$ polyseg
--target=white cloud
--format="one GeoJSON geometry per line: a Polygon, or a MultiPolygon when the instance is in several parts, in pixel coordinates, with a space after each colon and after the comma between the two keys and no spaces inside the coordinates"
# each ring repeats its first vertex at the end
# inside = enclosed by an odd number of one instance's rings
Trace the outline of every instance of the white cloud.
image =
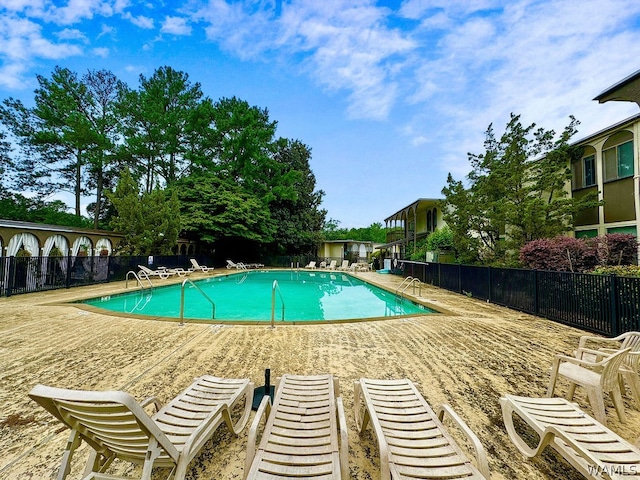
{"type": "Polygon", "coordinates": [[[102,58],[106,58],[108,57],[110,52],[109,48],[101,47],[97,48],[94,48],[92,51],[95,56],[98,56],[102,58]]]}
{"type": "Polygon", "coordinates": [[[167,16],[164,21],[162,25],[161,32],[163,33],[182,36],[186,35],[190,35],[192,31],[192,27],[187,23],[188,19],[181,17],[177,17],[167,16]]]}
{"type": "Polygon", "coordinates": [[[127,12],[122,16],[136,26],[143,29],[154,29],[154,22],[153,18],[141,15],[137,16],[133,16],[130,12],[127,12]]]}
{"type": "MultiPolygon", "coordinates": [[[[414,0],[403,3],[403,11],[407,17],[426,22],[435,14],[448,19],[452,27],[442,35],[429,29],[413,32],[423,44],[433,48],[415,61],[415,91],[408,99],[418,108],[422,105],[438,118],[444,151],[451,153],[450,160],[441,165],[445,170],[461,171],[466,162],[466,150],[481,154],[484,130],[493,122],[496,133],[501,134],[511,112],[522,114],[522,124],[532,123],[559,132],[567,125],[571,113],[584,123],[580,129],[586,135],[623,118],[638,107],[628,104],[620,104],[607,115],[604,108],[591,100],[597,93],[637,69],[636,60],[630,53],[636,51],[640,37],[632,25],[640,13],[640,5],[632,5],[621,0],[584,0],[578,9],[572,0],[559,0],[531,3],[527,1],[511,2],[495,10],[473,9],[454,4],[449,7],[443,2],[433,11],[434,2],[414,0]]],[[[434,131],[433,122],[423,122],[421,128],[425,131],[434,131]]]]}
{"type": "Polygon", "coordinates": [[[57,33],[56,36],[61,40],[80,40],[86,44],[88,40],[84,34],[84,33],[77,29],[72,29],[66,28],[57,33]]]}
{"type": "Polygon", "coordinates": [[[268,58],[271,62],[274,51],[285,63],[302,55],[306,57],[301,63],[301,68],[319,84],[331,91],[349,91],[347,111],[350,117],[382,119],[387,117],[399,94],[396,78],[402,74],[403,56],[414,50],[415,44],[401,32],[387,26],[388,9],[375,6],[374,2],[367,0],[342,0],[324,1],[302,0],[282,4],[280,17],[272,3],[261,4],[261,8],[241,3],[229,4],[220,0],[213,0],[193,15],[194,19],[205,22],[208,38],[222,44],[224,48],[245,59],[268,58]]]}

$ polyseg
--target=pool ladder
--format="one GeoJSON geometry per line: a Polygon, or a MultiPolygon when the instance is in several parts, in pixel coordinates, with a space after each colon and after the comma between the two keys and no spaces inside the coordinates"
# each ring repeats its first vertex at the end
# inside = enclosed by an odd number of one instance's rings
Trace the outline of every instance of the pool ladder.
{"type": "Polygon", "coordinates": [[[185,288],[185,284],[189,283],[199,291],[212,306],[212,319],[216,318],[215,317],[215,304],[207,294],[191,280],[186,277],[182,282],[181,290],[180,309],[180,326],[184,326],[184,310],[185,288]]]}
{"type": "Polygon", "coordinates": [[[277,280],[274,280],[272,287],[272,294],[271,317],[271,328],[275,328],[275,312],[276,294],[276,290],[279,295],[282,306],[282,322],[285,318],[285,306],[284,302],[277,280]]]}
{"type": "Polygon", "coordinates": [[[126,279],[125,288],[128,288],[128,282],[131,274],[134,278],[135,278],[137,283],[142,290],[146,289],[145,288],[144,284],[142,283],[142,279],[141,277],[145,278],[148,283],[150,288],[153,288],[153,284],[148,276],[145,272],[141,272],[141,275],[139,275],[134,271],[129,271],[128,273],[127,271],[126,279]]]}
{"type": "Polygon", "coordinates": [[[415,297],[415,288],[417,284],[419,291],[418,296],[421,296],[421,287],[422,283],[419,279],[409,276],[404,279],[400,285],[395,291],[396,297],[400,298],[404,294],[407,289],[413,286],[413,294],[415,297]]]}

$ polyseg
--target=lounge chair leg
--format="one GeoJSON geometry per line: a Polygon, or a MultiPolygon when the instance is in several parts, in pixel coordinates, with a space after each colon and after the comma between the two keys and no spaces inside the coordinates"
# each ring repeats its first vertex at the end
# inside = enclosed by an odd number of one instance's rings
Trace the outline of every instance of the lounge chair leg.
{"type": "Polygon", "coordinates": [[[573,398],[575,394],[576,386],[578,386],[574,383],[571,383],[568,391],[567,398],[567,399],[571,401],[573,398]]]}
{"type": "MultiPolygon", "coordinates": [[[[151,480],[151,475],[154,463],[156,459],[161,453],[161,449],[156,438],[152,437],[149,442],[145,460],[141,476],[141,480],[151,480]]],[[[177,470],[175,476],[175,480],[183,480],[186,473],[186,467],[187,463],[184,457],[181,457],[178,463],[177,470]],[[182,476],[178,475],[180,470],[182,470],[182,476]]]]}
{"type": "Polygon", "coordinates": [[[69,473],[71,465],[71,461],[74,453],[82,441],[79,434],[76,430],[72,430],[67,443],[64,454],[63,454],[61,466],[58,473],[57,480],[64,480],[69,473]]]}
{"type": "Polygon", "coordinates": [[[606,426],[607,419],[603,396],[600,390],[588,388],[587,391],[587,396],[591,405],[594,415],[595,419],[602,424],[606,426]]]}
{"type": "Polygon", "coordinates": [[[626,421],[626,413],[624,407],[624,403],[621,394],[620,390],[618,388],[614,388],[611,392],[611,396],[620,422],[625,423],[626,421]]]}

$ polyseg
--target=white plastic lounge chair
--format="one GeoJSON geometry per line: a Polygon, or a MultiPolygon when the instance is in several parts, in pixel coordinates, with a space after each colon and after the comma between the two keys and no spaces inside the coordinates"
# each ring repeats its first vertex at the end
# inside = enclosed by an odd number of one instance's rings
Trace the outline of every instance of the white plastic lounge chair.
{"type": "Polygon", "coordinates": [[[197,263],[196,259],[191,258],[190,261],[192,265],[191,271],[200,271],[205,273],[209,271],[209,270],[213,270],[213,267],[202,266],[197,263]]]}
{"type": "Polygon", "coordinates": [[[347,260],[343,260],[341,266],[336,269],[339,270],[345,271],[349,269],[349,261],[347,260]]]}
{"type": "Polygon", "coordinates": [[[229,260],[226,260],[227,264],[227,269],[236,268],[234,269],[241,270],[247,270],[247,267],[242,263],[241,262],[235,263],[231,260],[227,259],[229,260]]]}
{"type": "Polygon", "coordinates": [[[138,265],[139,270],[140,268],[139,276],[149,278],[149,277],[156,276],[162,279],[165,279],[175,274],[175,272],[171,272],[170,270],[164,269],[153,270],[147,267],[142,265],[138,265]]]}
{"type": "Polygon", "coordinates": [[[303,268],[308,269],[316,269],[316,261],[311,261],[303,268]]]}
{"type": "Polygon", "coordinates": [[[327,265],[326,261],[322,261],[322,263],[321,261],[319,267],[320,269],[324,269],[328,266],[327,265]]]}
{"type": "Polygon", "coordinates": [[[336,269],[337,261],[332,259],[328,267],[327,266],[328,270],[334,270],[336,269]]]}
{"type": "Polygon", "coordinates": [[[236,435],[246,426],[251,408],[253,393],[253,384],[247,379],[224,379],[211,376],[203,376],[198,378],[184,391],[163,408],[154,396],[139,404],[130,394],[119,391],[86,391],[72,390],[36,385],[28,395],[69,428],[71,432],[57,479],[64,480],[69,472],[73,454],[83,440],[92,448],[83,477],[87,480],[123,479],[105,473],[114,460],[118,459],[143,465],[140,480],[150,480],[152,468],[158,467],[175,469],[173,478],[181,480],[185,477],[188,465],[212,436],[222,421],[236,435]],[[231,418],[231,412],[245,401],[242,417],[233,425],[231,418]],[[153,402],[159,411],[150,417],[143,408],[153,402]]]}
{"type": "Polygon", "coordinates": [[[593,362],[599,362],[604,356],[626,348],[632,348],[626,359],[621,366],[619,370],[620,389],[624,393],[624,383],[628,384],[636,404],[636,408],[640,410],[640,379],[638,371],[640,359],[640,332],[631,331],[612,338],[599,337],[593,336],[581,336],[579,341],[578,350],[574,352],[574,357],[593,362]],[[597,349],[597,353],[592,351],[597,349]]]}
{"type": "Polygon", "coordinates": [[[169,273],[176,274],[180,277],[184,277],[191,274],[193,272],[190,270],[184,270],[183,268],[177,267],[179,268],[173,268],[167,269],[169,273]]]}
{"type": "Polygon", "coordinates": [[[618,372],[631,349],[627,348],[605,357],[599,362],[590,362],[569,356],[557,354],[553,363],[549,385],[546,397],[552,397],[558,377],[565,377],[570,383],[569,391],[567,396],[568,400],[572,400],[577,385],[584,386],[595,418],[601,423],[606,426],[606,414],[604,402],[604,393],[610,394],[620,421],[625,423],[626,417],[618,377],[618,372]]]}
{"type": "Polygon", "coordinates": [[[533,398],[505,395],[500,399],[505,427],[511,439],[519,451],[527,458],[533,458],[541,454],[547,445],[551,446],[569,463],[588,479],[597,480],[628,480],[640,478],[640,450],[630,443],[585,413],[576,405],[563,398],[533,398]],[[540,436],[538,445],[532,448],[526,443],[516,431],[513,420],[515,413],[540,436]]]}
{"type": "Polygon", "coordinates": [[[273,407],[268,396],[263,397],[249,432],[244,478],[254,480],[258,479],[265,480],[303,478],[307,480],[345,480],[349,479],[348,460],[347,427],[337,379],[330,375],[305,376],[285,375],[277,381],[273,407]],[[256,449],[256,440],[259,425],[264,416],[266,422],[260,443],[256,449]]]}
{"type": "Polygon", "coordinates": [[[490,474],[486,454],[477,437],[457,414],[447,405],[443,405],[437,416],[412,382],[408,379],[388,380],[378,380],[362,378],[355,383],[354,396],[354,408],[358,432],[362,434],[370,421],[379,445],[381,480],[428,479],[490,479],[490,474]],[[472,464],[450,435],[442,422],[446,411],[475,448],[477,467],[472,464]]]}

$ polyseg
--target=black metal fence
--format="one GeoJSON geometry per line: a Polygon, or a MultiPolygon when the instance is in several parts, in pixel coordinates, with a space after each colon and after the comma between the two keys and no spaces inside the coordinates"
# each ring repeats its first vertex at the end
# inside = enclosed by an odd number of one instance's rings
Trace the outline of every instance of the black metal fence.
{"type": "Polygon", "coordinates": [[[170,268],[191,268],[190,258],[194,258],[202,265],[212,265],[210,257],[199,255],[193,256],[79,256],[57,257],[0,257],[0,296],[8,296],[25,293],[125,280],[128,271],[138,271],[138,265],[143,265],[152,268],[159,266],[170,268]]]}
{"type": "Polygon", "coordinates": [[[422,282],[545,318],[588,331],[613,336],[629,331],[640,330],[640,278],[620,277],[613,275],[602,276],[589,274],[485,267],[462,265],[402,261],[395,273],[420,279],[422,282]]]}

